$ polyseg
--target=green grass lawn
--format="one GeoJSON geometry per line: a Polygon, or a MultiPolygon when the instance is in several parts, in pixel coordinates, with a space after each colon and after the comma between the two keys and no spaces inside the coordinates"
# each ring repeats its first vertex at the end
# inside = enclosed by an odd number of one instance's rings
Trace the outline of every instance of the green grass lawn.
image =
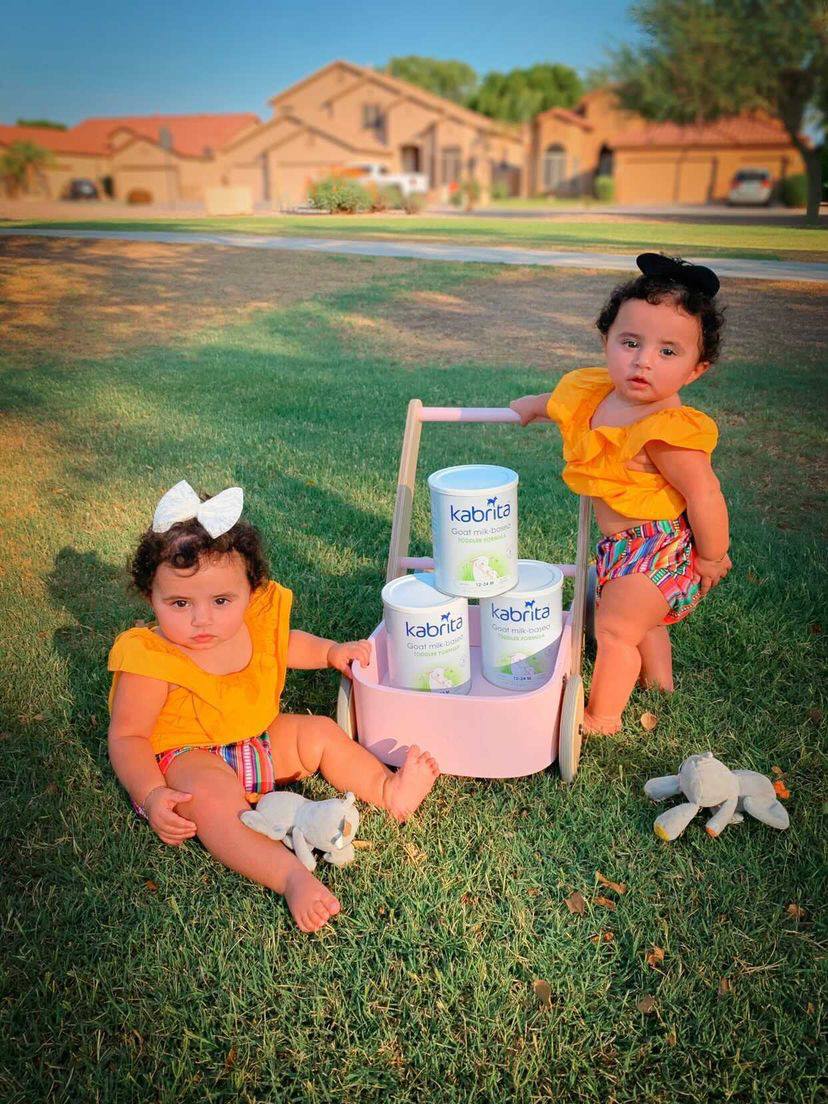
{"type": "Polygon", "coordinates": [[[665,221],[571,221],[524,218],[497,219],[474,217],[331,216],[315,215],[230,218],[97,220],[0,221],[0,225],[74,227],[109,229],[161,229],[210,232],[219,231],[274,235],[384,239],[438,240],[460,244],[512,246],[629,253],[633,250],[652,249],[678,254],[761,259],[828,260],[828,238],[824,229],[811,227],[789,227],[734,224],[676,223],[665,221]]]}
{"type": "MultiPolygon", "coordinates": [[[[674,635],[678,689],[671,699],[636,693],[621,735],[587,743],[575,785],[565,789],[554,770],[511,782],[443,778],[420,813],[405,829],[366,809],[359,836],[370,843],[352,867],[321,872],[344,906],[342,916],[315,938],[297,932],[281,899],[217,867],[198,843],[168,849],[134,816],[105,756],[107,655],[113,636],[146,612],[125,588],[125,562],[160,493],[182,477],[214,491],[236,482],[246,490],[249,517],[264,530],[275,576],[295,590],[295,625],[342,639],[367,635],[377,622],[406,403],[503,405],[515,394],[548,388],[551,374],[519,362],[410,363],[359,346],[341,323],[354,308],[383,311],[404,295],[454,293],[472,279],[496,279],[495,267],[407,264],[392,278],[373,274],[370,260],[342,265],[349,287],[219,326],[170,341],[104,357],[4,353],[1,378],[5,507],[0,574],[4,965],[0,1011],[0,1098],[9,1104],[46,1101],[542,1102],[817,1101],[825,996],[819,911],[825,897],[821,689],[825,580],[819,524],[824,488],[814,474],[824,447],[825,364],[790,356],[770,333],[763,361],[731,359],[693,388],[690,400],[719,419],[723,432],[716,463],[733,513],[733,573],[674,635]],[[698,819],[673,846],[651,834],[655,811],[641,793],[647,777],[673,772],[685,755],[709,748],[733,766],[782,771],[790,791],[791,830],[779,834],[751,819],[711,842],[698,819]],[[577,889],[587,902],[584,916],[570,913],[564,901],[577,889]],[[597,871],[627,886],[622,896],[597,884],[597,871]],[[659,716],[649,735],[637,723],[644,709],[659,716]],[[533,982],[549,984],[550,1000],[539,1000],[533,982]]],[[[497,460],[521,472],[521,555],[568,562],[574,554],[577,503],[561,484],[558,438],[552,429],[425,427],[411,553],[431,549],[424,477],[440,465],[497,460]]],[[[333,714],[336,682],[328,671],[290,674],[283,707],[333,714]]],[[[331,793],[317,780],[304,789],[313,797],[331,793]]]]}

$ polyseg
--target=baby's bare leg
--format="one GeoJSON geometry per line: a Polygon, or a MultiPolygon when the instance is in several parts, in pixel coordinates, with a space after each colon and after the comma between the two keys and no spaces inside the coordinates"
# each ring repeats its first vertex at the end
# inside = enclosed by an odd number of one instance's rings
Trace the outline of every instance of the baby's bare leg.
{"type": "Polygon", "coordinates": [[[192,794],[192,799],[177,806],[175,811],[196,823],[198,837],[213,857],[229,868],[258,883],[284,895],[294,919],[301,930],[308,932],[316,931],[341,909],[339,902],[301,863],[292,852],[280,842],[276,842],[245,826],[238,817],[240,813],[249,808],[243,789],[234,771],[220,758],[205,751],[193,750],[175,757],[168,770],[166,778],[170,786],[192,794]]]}
{"type": "Polygon", "coordinates": [[[332,720],[324,717],[280,714],[269,729],[275,771],[280,781],[298,780],[319,771],[330,784],[342,792],[351,791],[359,798],[386,810],[398,820],[404,821],[417,809],[436,781],[440,772],[433,758],[415,746],[410,748],[401,768],[394,773],[368,751],[351,738],[332,720]]]}
{"type": "Polygon", "coordinates": [[[670,692],[674,690],[672,666],[672,651],[668,627],[662,624],[650,630],[644,637],[638,647],[641,658],[641,667],[640,684],[646,688],[654,688],[670,692]]]}
{"type": "Polygon", "coordinates": [[[589,700],[584,717],[584,731],[607,733],[618,731],[621,724],[621,717],[640,672],[642,659],[639,647],[649,632],[661,624],[668,608],[666,600],[652,581],[643,574],[635,574],[612,580],[604,585],[596,613],[597,653],[589,700]]]}

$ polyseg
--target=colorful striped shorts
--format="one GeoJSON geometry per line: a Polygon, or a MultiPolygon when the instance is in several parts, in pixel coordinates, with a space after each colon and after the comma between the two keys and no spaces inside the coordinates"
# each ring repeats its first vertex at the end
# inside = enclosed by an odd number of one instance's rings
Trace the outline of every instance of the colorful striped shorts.
{"type": "MultiPolygon", "coordinates": [[[[161,773],[165,776],[170,765],[177,756],[192,750],[201,750],[219,756],[234,770],[244,789],[249,802],[254,803],[263,795],[273,790],[275,777],[269,738],[266,732],[262,736],[226,745],[198,747],[184,746],[161,753],[155,757],[161,773]]],[[[146,819],[143,808],[134,802],[133,807],[138,814],[146,819]]]]}
{"type": "Polygon", "coordinates": [[[597,546],[598,596],[605,582],[624,576],[639,573],[646,574],[660,590],[670,607],[663,621],[668,624],[680,621],[694,609],[700,597],[700,586],[694,570],[695,553],[692,532],[683,513],[678,519],[649,522],[612,535],[600,541],[597,546]]]}

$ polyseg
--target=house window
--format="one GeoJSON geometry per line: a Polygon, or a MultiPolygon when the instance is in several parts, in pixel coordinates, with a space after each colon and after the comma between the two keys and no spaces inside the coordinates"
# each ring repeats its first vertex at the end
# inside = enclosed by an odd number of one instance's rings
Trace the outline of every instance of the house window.
{"type": "Polygon", "coordinates": [[[543,156],[543,190],[547,193],[555,192],[561,186],[566,176],[566,150],[560,145],[555,144],[547,147],[543,156]]]}
{"type": "Polygon", "coordinates": [[[443,183],[450,184],[459,182],[462,174],[462,161],[460,147],[446,147],[442,149],[441,160],[441,179],[443,183]]]}
{"type": "Polygon", "coordinates": [[[613,151],[606,145],[601,147],[598,164],[597,175],[609,176],[613,176],[614,163],[613,151]]]}
{"type": "Polygon", "coordinates": [[[381,130],[384,124],[384,118],[382,109],[379,104],[363,104],[362,112],[363,120],[363,128],[368,129],[381,130]]]}

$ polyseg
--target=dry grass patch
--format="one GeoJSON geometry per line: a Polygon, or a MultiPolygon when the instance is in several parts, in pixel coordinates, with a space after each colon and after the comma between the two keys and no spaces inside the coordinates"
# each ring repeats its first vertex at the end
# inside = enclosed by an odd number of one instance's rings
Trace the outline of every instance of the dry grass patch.
{"type": "Polygon", "coordinates": [[[43,356],[65,359],[103,356],[148,345],[172,345],[208,327],[245,319],[254,311],[283,307],[321,293],[328,293],[357,285],[370,277],[397,274],[405,263],[395,259],[349,258],[347,264],[339,257],[243,250],[219,246],[95,240],[6,238],[0,240],[0,318],[6,351],[28,365],[43,356]]]}
{"type": "MultiPolygon", "coordinates": [[[[371,341],[371,311],[379,324],[374,331],[383,353],[407,363],[447,364],[474,361],[491,365],[525,365],[566,370],[601,359],[599,338],[592,324],[605,298],[618,281],[616,274],[516,268],[465,283],[455,294],[421,291],[400,294],[391,302],[363,308],[358,315],[345,315],[345,323],[358,329],[360,342],[371,341]]],[[[814,364],[822,354],[826,333],[824,318],[827,295],[821,286],[728,279],[721,297],[728,310],[724,363],[730,358],[761,359],[784,353],[814,364]]]]}

